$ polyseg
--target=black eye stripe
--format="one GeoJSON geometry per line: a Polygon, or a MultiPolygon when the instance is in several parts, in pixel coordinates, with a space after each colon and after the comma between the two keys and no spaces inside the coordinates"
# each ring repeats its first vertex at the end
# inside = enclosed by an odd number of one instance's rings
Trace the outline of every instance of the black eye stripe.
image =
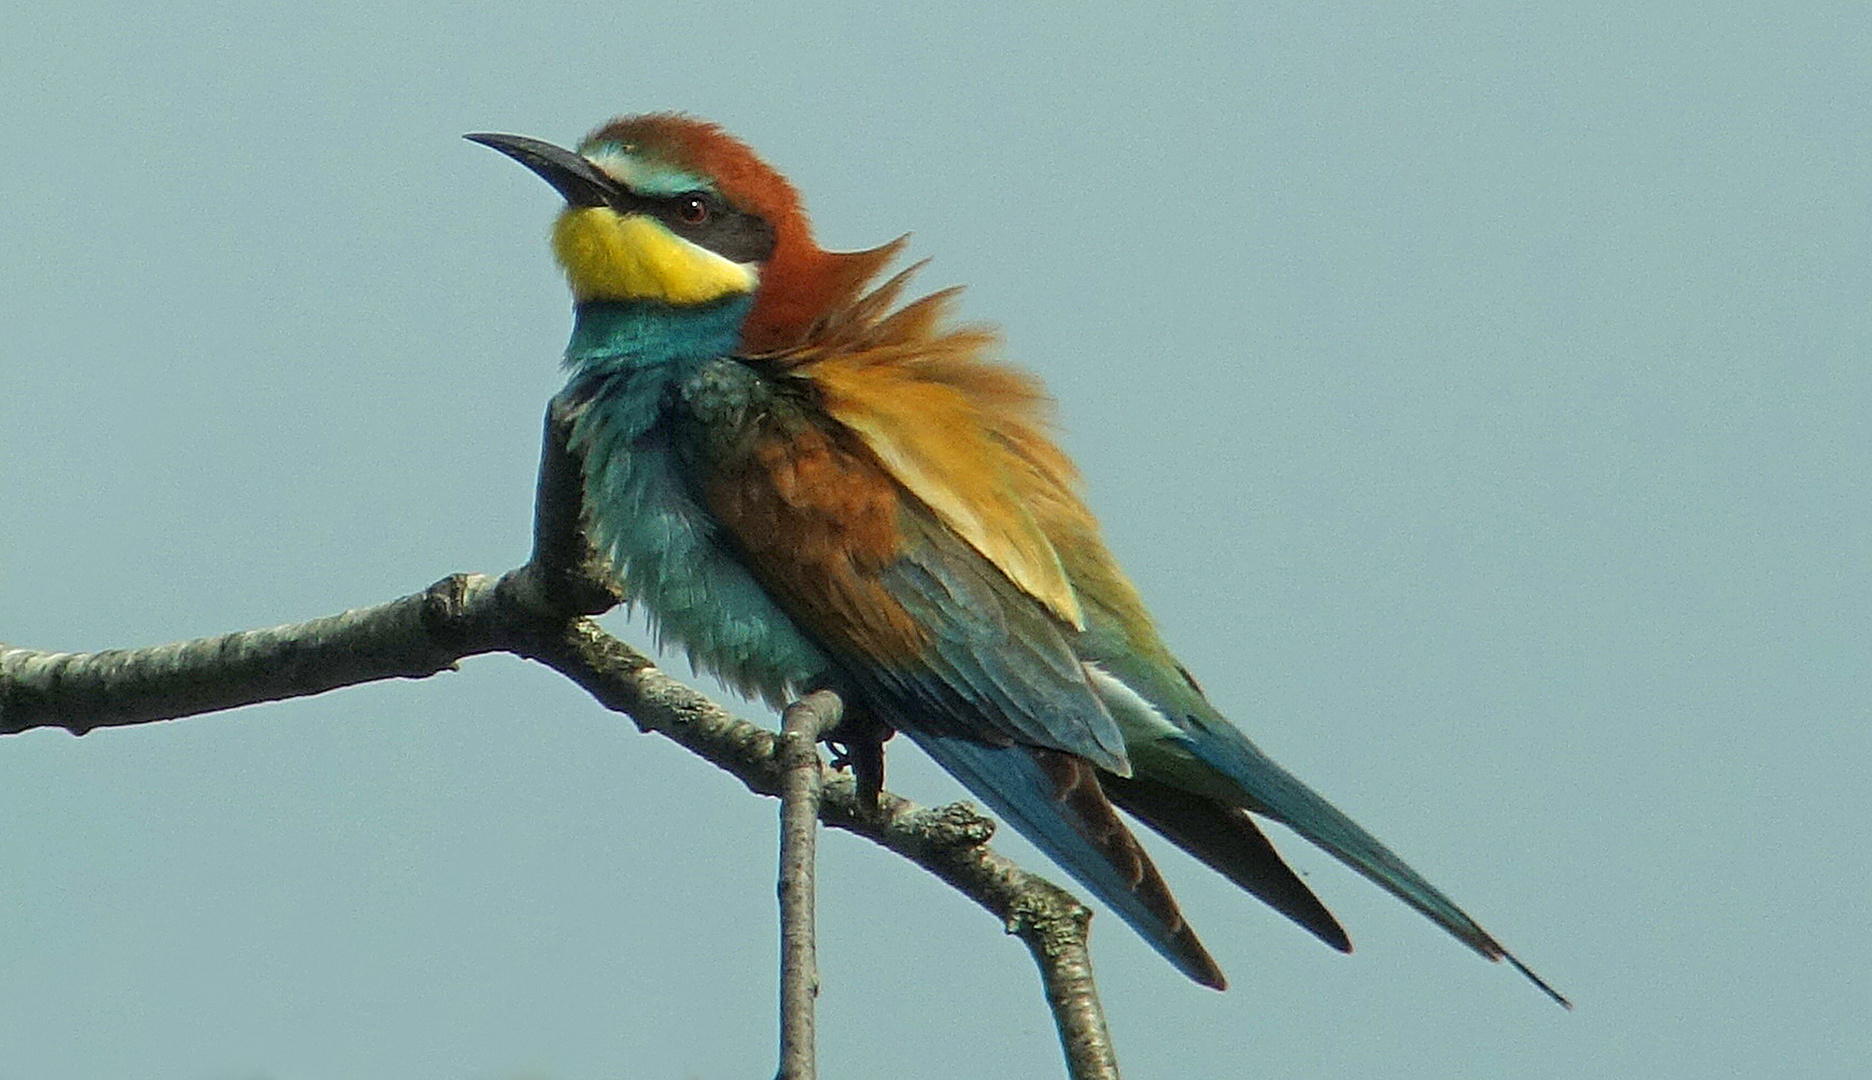
{"type": "Polygon", "coordinates": [[[612,200],[612,207],[622,213],[644,213],[655,217],[676,234],[735,262],[760,262],[770,257],[776,244],[772,227],[758,216],[736,209],[714,194],[700,191],[686,192],[671,196],[649,196],[621,189],[612,200]],[[684,213],[696,198],[701,200],[707,212],[698,220],[684,213]]]}

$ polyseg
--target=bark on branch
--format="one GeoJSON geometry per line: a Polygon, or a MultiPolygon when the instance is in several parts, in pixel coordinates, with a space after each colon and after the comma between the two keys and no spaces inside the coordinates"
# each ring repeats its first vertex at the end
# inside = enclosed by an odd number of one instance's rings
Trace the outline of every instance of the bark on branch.
{"type": "MultiPolygon", "coordinates": [[[[778,797],[784,785],[781,740],[663,673],[645,657],[589,619],[620,602],[612,570],[580,529],[581,463],[567,448],[568,418],[555,406],[548,414],[537,496],[533,558],[504,575],[455,574],[403,599],[306,622],[138,649],[82,653],[50,653],[0,644],[0,735],[54,726],[80,736],[96,728],[162,721],[390,678],[422,678],[457,667],[461,658],[504,651],[548,665],[578,684],[606,707],[629,716],[641,731],[662,734],[735,776],[754,793],[778,797]]],[[[1118,1074],[1086,948],[1090,911],[1070,894],[1002,857],[987,846],[996,824],[968,804],[924,809],[885,791],[868,810],[850,774],[828,775],[808,742],[808,783],[819,786],[818,820],[871,840],[929,870],[987,910],[1026,943],[1039,968],[1073,1080],[1113,1080],[1118,1074]]]]}
{"type": "Polygon", "coordinates": [[[839,724],[844,706],[837,695],[823,688],[790,705],[783,713],[779,752],[782,775],[778,888],[781,917],[781,956],[780,1063],[777,1080],[816,1080],[815,1000],[819,990],[815,935],[816,874],[815,865],[816,836],[824,773],[817,749],[818,741],[839,724]]]}

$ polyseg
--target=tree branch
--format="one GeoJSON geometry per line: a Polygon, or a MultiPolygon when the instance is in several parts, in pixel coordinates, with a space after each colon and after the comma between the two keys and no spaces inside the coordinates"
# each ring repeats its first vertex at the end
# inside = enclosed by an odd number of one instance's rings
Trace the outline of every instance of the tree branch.
{"type": "MultiPolygon", "coordinates": [[[[743,720],[657,669],[651,661],[586,618],[615,606],[620,597],[612,570],[579,529],[580,461],[566,447],[571,417],[557,401],[548,413],[536,508],[534,553],[528,563],[499,577],[458,573],[397,601],[305,622],[145,648],[88,653],[51,653],[0,645],[0,735],[53,726],[80,735],[100,727],[147,723],[300,696],[387,678],[423,678],[453,668],[465,657],[502,650],[545,664],[577,683],[608,709],[628,715],[642,731],[660,733],[730,773],[757,795],[780,795],[783,771],[777,735],[743,720]]],[[[866,838],[929,870],[992,914],[1026,943],[1040,970],[1073,1080],[1114,1080],[1118,1074],[1086,950],[1091,912],[1068,893],[997,854],[988,845],[996,824],[966,803],[927,810],[886,792],[867,810],[850,775],[838,775],[822,782],[816,815],[826,824],[866,838]]]]}
{"type": "Polygon", "coordinates": [[[819,990],[815,935],[815,845],[823,771],[816,747],[821,737],[838,725],[843,709],[840,697],[828,690],[818,690],[784,709],[778,755],[782,776],[778,888],[781,917],[781,992],[779,1080],[816,1080],[814,1003],[819,990]]]}

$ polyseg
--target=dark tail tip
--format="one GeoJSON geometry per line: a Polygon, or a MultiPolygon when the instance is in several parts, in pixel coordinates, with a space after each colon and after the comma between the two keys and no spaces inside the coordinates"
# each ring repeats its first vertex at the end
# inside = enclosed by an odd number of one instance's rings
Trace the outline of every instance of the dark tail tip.
{"type": "Polygon", "coordinates": [[[1503,950],[1499,955],[1560,1006],[1570,1011],[1574,1008],[1573,1003],[1513,955],[1503,950]]]}

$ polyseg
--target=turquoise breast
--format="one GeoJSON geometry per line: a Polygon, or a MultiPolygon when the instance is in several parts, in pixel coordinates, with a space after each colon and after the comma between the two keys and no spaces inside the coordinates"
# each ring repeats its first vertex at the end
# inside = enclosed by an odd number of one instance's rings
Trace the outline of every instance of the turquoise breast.
{"type": "Polygon", "coordinates": [[[824,677],[830,663],[758,585],[700,501],[681,440],[758,406],[759,379],[751,369],[727,357],[734,349],[747,302],[740,299],[696,309],[612,303],[580,305],[566,360],[572,376],[562,396],[576,408],[571,446],[584,457],[586,516],[594,541],[614,558],[628,602],[645,609],[660,644],[680,644],[693,663],[742,692],[781,706],[824,677]]]}

